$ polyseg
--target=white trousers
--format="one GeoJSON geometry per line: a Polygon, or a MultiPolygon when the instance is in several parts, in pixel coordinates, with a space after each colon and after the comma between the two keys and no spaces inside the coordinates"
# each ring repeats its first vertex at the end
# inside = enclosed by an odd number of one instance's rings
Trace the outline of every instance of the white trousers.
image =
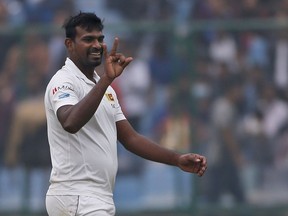
{"type": "Polygon", "coordinates": [[[46,198],[46,208],[49,216],[114,216],[115,214],[115,205],[101,200],[95,197],[81,196],[69,196],[71,195],[63,196],[55,196],[47,195],[46,198]]]}

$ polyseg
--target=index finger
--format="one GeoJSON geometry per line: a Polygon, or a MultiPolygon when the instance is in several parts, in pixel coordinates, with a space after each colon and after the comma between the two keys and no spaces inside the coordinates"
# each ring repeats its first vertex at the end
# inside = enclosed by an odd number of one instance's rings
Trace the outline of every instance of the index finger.
{"type": "Polygon", "coordinates": [[[116,54],[119,42],[119,40],[116,36],[113,43],[113,46],[111,50],[110,55],[115,55],[116,54]]]}

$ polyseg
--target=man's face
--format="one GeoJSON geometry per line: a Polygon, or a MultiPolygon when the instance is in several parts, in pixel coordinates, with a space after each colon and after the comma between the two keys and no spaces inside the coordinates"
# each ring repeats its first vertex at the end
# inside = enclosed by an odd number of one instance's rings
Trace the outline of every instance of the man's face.
{"type": "Polygon", "coordinates": [[[93,67],[94,68],[99,65],[101,64],[102,57],[103,53],[103,48],[102,48],[104,37],[104,36],[101,31],[93,30],[90,32],[88,32],[84,29],[80,27],[76,27],[76,32],[77,32],[74,42],[72,39],[69,43],[68,48],[70,56],[70,57],[78,67],[82,70],[93,67]]]}

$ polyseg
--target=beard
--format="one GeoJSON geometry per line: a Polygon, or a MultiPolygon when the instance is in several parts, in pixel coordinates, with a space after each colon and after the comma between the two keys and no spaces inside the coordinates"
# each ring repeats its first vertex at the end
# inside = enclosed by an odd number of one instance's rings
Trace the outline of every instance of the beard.
{"type": "Polygon", "coordinates": [[[96,67],[100,65],[101,65],[102,61],[102,55],[101,58],[94,60],[95,59],[91,60],[89,59],[87,62],[86,66],[91,67],[96,67]]]}
{"type": "Polygon", "coordinates": [[[103,53],[103,49],[93,49],[89,50],[87,58],[87,66],[92,66],[96,67],[100,65],[102,62],[103,53]]]}

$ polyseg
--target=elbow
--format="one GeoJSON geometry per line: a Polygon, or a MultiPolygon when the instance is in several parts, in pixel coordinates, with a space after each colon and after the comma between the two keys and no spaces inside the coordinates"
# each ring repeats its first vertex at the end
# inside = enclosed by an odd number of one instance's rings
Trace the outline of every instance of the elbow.
{"type": "Polygon", "coordinates": [[[77,133],[80,129],[80,128],[74,125],[66,123],[65,122],[62,126],[65,131],[69,133],[73,134],[77,133]]]}
{"type": "Polygon", "coordinates": [[[74,127],[63,127],[66,132],[73,134],[77,133],[77,132],[80,130],[74,127]]]}
{"type": "Polygon", "coordinates": [[[72,113],[73,110],[71,105],[66,105],[61,107],[57,110],[57,117],[63,129],[67,132],[73,134],[77,133],[81,128],[82,127],[80,122],[78,116],[72,113]]]}

